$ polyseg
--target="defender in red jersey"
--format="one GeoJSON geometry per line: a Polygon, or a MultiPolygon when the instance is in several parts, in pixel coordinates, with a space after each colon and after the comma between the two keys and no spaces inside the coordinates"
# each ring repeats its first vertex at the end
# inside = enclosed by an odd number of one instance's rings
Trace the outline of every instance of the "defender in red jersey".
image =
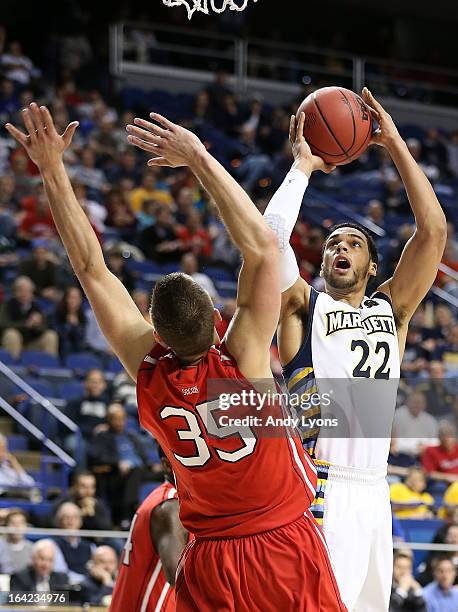
{"type": "Polygon", "coordinates": [[[176,571],[179,558],[189,536],[183,528],[179,519],[179,508],[173,474],[170,464],[160,448],[159,450],[166,480],[147,497],[141,505],[133,518],[129,534],[121,557],[119,571],[112,597],[110,612],[171,612],[176,609],[174,588],[176,571]]]}
{"type": "MultiPolygon", "coordinates": [[[[188,166],[213,198],[232,237],[242,253],[243,264],[238,283],[237,310],[221,345],[214,326],[221,318],[208,295],[191,277],[177,272],[163,277],[154,287],[151,310],[153,328],[143,318],[123,285],[106,267],[98,241],[74,194],[61,158],[78,124],[70,124],[62,136],[58,136],[48,110],[33,103],[23,114],[27,135],[9,124],[6,129],[22,144],[41,172],[53,217],[74,269],[86,293],[105,336],[131,376],[137,380],[141,422],[157,437],[172,465],[176,476],[183,526],[193,527],[197,538],[186,547],[177,570],[176,597],[177,611],[215,612],[274,611],[335,612],[344,610],[335,582],[323,537],[308,511],[316,477],[313,466],[300,452],[300,439],[286,429],[281,436],[259,436],[256,427],[221,429],[215,421],[212,401],[218,399],[200,387],[216,374],[245,392],[258,387],[248,381],[261,379],[274,394],[276,389],[270,368],[270,347],[280,313],[279,243],[248,196],[206,149],[194,134],[158,115],[151,115],[160,125],[138,119],[128,129],[130,142],[154,154],[148,165],[188,166]]],[[[310,170],[327,169],[322,160],[310,155],[310,170]]],[[[281,406],[274,403],[272,410],[280,416],[281,406]]]]}

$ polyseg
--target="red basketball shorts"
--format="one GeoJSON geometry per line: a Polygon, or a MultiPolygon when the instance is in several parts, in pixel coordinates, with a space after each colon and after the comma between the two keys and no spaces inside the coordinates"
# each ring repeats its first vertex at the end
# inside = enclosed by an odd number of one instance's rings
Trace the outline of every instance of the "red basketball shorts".
{"type": "Polygon", "coordinates": [[[346,608],[341,599],[322,532],[308,512],[305,516],[283,527],[251,536],[229,539],[197,539],[187,545],[177,569],[176,592],[177,612],[346,612],[346,608]]]}

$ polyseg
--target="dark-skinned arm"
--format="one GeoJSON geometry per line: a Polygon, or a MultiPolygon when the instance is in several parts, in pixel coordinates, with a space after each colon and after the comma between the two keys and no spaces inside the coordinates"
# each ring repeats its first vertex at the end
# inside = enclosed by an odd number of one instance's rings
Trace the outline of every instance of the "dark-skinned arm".
{"type": "Polygon", "coordinates": [[[179,559],[188,539],[188,533],[183,527],[179,518],[179,504],[177,499],[171,499],[164,502],[152,510],[150,518],[150,534],[153,545],[160,557],[165,576],[170,585],[175,586],[175,575],[179,559]]]}

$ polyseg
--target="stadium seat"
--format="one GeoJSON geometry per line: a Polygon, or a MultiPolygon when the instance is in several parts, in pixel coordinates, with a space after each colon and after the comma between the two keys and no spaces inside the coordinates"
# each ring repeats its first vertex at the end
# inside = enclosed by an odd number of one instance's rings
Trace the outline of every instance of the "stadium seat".
{"type": "Polygon", "coordinates": [[[110,373],[117,374],[123,371],[124,371],[124,367],[121,362],[116,358],[112,358],[109,362],[107,366],[107,369],[110,373]]]}
{"type": "MultiPolygon", "coordinates": [[[[48,381],[35,378],[36,377],[26,376],[23,380],[33,388],[36,392],[45,397],[48,398],[52,397],[56,392],[53,385],[51,385],[48,381]]],[[[17,387],[18,393],[23,393],[22,389],[19,387],[17,387]]]]}
{"type": "Polygon", "coordinates": [[[80,398],[84,395],[84,387],[83,383],[74,381],[72,382],[67,382],[59,384],[58,387],[59,394],[62,399],[69,401],[80,398]]]}
{"type": "Polygon", "coordinates": [[[9,352],[3,349],[0,349],[0,360],[4,365],[9,366],[13,365],[16,363],[15,361],[9,352]]]}
{"type": "Polygon", "coordinates": [[[143,502],[146,497],[162,483],[159,482],[150,482],[143,484],[140,488],[139,495],[139,499],[140,503],[143,502]]]}
{"type": "Polygon", "coordinates": [[[85,375],[89,370],[93,368],[97,368],[102,369],[102,365],[100,359],[91,353],[73,353],[68,356],[65,361],[65,366],[71,369],[80,375],[85,375]]]}
{"type": "MultiPolygon", "coordinates": [[[[438,529],[443,526],[444,522],[436,519],[405,519],[400,521],[408,542],[424,543],[428,543],[432,542],[435,534],[438,529]]],[[[428,551],[414,551],[414,567],[417,567],[424,559],[428,551]]]]}
{"type": "Polygon", "coordinates": [[[22,352],[21,358],[20,360],[23,365],[29,368],[35,369],[44,368],[60,368],[60,363],[57,357],[41,351],[26,351],[28,350],[22,352]]]}
{"type": "Polygon", "coordinates": [[[8,448],[10,452],[21,451],[27,450],[28,446],[27,437],[21,434],[13,434],[7,436],[8,448]]]}
{"type": "Polygon", "coordinates": [[[235,282],[234,274],[230,271],[223,267],[213,266],[205,266],[202,268],[202,272],[208,275],[212,280],[217,281],[222,281],[235,282]]]}

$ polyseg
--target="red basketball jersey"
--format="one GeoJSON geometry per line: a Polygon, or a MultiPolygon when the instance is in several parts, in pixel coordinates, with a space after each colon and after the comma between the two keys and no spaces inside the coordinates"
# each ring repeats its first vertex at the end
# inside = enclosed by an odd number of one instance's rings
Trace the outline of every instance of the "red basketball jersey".
{"type": "Polygon", "coordinates": [[[160,558],[151,540],[150,529],[150,516],[155,507],[170,499],[177,499],[177,492],[174,486],[168,482],[164,482],[149,495],[140,506],[133,518],[128,538],[121,557],[119,571],[113,593],[110,612],[171,612],[175,610],[175,595],[173,587],[166,581],[160,558]]]}
{"type": "MultiPolygon", "coordinates": [[[[245,378],[223,343],[211,348],[196,366],[182,367],[174,354],[156,346],[140,367],[137,379],[137,390],[139,417],[142,426],[154,435],[172,464],[180,503],[180,518],[183,525],[189,532],[202,537],[231,537],[246,536],[276,528],[298,519],[314,499],[316,484],[316,469],[310,458],[304,454],[299,436],[285,427],[267,436],[256,427],[227,428],[219,426],[220,403],[211,381],[227,382],[227,388],[249,391],[255,388],[245,378]]],[[[270,409],[279,419],[284,415],[279,403],[270,409]]]]}

